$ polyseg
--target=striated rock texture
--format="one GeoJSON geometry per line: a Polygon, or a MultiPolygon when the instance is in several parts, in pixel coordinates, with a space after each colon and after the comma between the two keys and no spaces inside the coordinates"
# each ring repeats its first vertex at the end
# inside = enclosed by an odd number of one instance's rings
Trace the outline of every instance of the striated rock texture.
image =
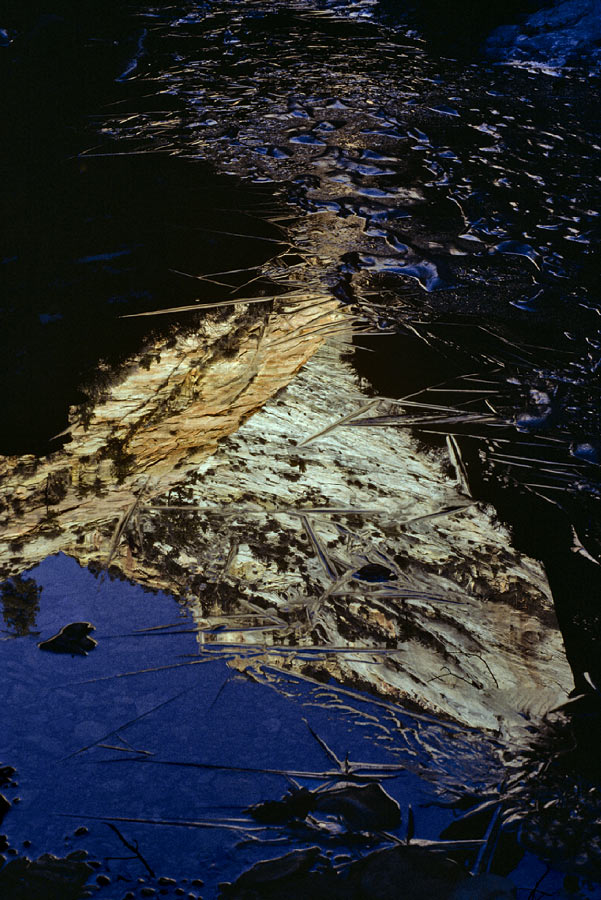
{"type": "Polygon", "coordinates": [[[298,289],[269,304],[246,305],[233,314],[208,314],[192,332],[158,342],[73,420],[70,443],[48,458],[2,459],[2,566],[4,575],[15,574],[57,551],[67,552],[84,564],[107,566],[148,587],[173,591],[192,607],[198,624],[200,653],[224,654],[237,669],[259,672],[264,665],[290,670],[319,681],[334,678],[474,727],[507,734],[565,700],[572,684],[547,584],[539,565],[518,555],[490,510],[473,504],[467,493],[457,448],[450,442],[448,459],[419,447],[410,435],[411,404],[368,396],[333,335],[347,339],[351,321],[330,296],[298,289]]]}
{"type": "Polygon", "coordinates": [[[343,318],[332,298],[302,292],[277,301],[277,310],[271,303],[246,306],[229,316],[210,314],[200,321],[197,329],[174,339],[161,339],[144,354],[131,362],[118,381],[92,400],[89,408],[75,410],[70,443],[47,458],[11,457],[0,458],[0,564],[3,576],[13,574],[57,551],[82,553],[87,561],[104,562],[108,557],[117,523],[135,503],[141,491],[165,490],[182,479],[186,466],[213,453],[220,438],[230,433],[288,381],[323,340],[321,331],[331,329],[343,318]]]}
{"type": "Polygon", "coordinates": [[[392,700],[409,703],[466,724],[504,732],[566,700],[572,682],[546,581],[539,565],[514,553],[506,530],[495,522],[491,510],[471,504],[442,458],[420,451],[402,423],[385,427],[358,426],[349,420],[305,445],[301,442],[341,418],[357,414],[369,401],[339,350],[330,345],[321,348],[291,383],[167,492],[136,510],[137,527],[116,551],[115,563],[136,581],[178,592],[191,606],[197,619],[201,652],[225,653],[234,666],[247,670],[265,665],[291,669],[308,677],[362,686],[392,700]]]}

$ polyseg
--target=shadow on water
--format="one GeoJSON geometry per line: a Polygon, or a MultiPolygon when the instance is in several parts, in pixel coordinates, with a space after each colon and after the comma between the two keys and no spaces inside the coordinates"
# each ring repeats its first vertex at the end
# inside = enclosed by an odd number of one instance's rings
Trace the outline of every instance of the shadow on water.
{"type": "Polygon", "coordinates": [[[541,3],[536,0],[496,0],[483,4],[477,0],[463,0],[459,3],[450,3],[443,0],[378,0],[379,9],[385,20],[393,22],[407,22],[415,26],[435,50],[447,56],[461,55],[472,58],[486,36],[497,26],[515,23],[541,7],[541,3]]]}
{"type": "Polygon", "coordinates": [[[14,192],[3,195],[3,217],[13,225],[5,243],[6,256],[1,267],[3,300],[2,321],[2,392],[5,399],[3,439],[0,448],[4,453],[49,452],[49,439],[66,427],[68,407],[84,399],[77,386],[98,383],[99,362],[107,380],[115,367],[152,340],[152,336],[172,330],[170,317],[155,318],[150,329],[145,319],[120,319],[124,315],[148,310],[227,298],[236,284],[203,283],[177,273],[200,275],[232,269],[232,258],[240,269],[259,265],[272,255],[282,233],[253,215],[266,193],[241,187],[226,178],[217,179],[205,166],[168,157],[143,157],[65,160],[56,170],[33,177],[24,172],[20,191],[13,179],[14,192]]]}
{"type": "MultiPolygon", "coordinates": [[[[1,321],[0,388],[4,401],[1,453],[47,453],[58,446],[48,441],[66,427],[68,407],[84,400],[80,387],[109,378],[112,370],[157,335],[172,330],[171,320],[120,320],[120,316],[149,309],[222,299],[249,277],[247,272],[221,283],[199,283],[172,270],[197,275],[229,269],[259,265],[274,254],[281,231],[261,220],[262,209],[274,194],[215,174],[208,165],[164,153],[121,155],[110,130],[94,133],[95,116],[129,101],[141,110],[146,102],[119,74],[132,67],[137,45],[144,31],[127,6],[99,7],[97,3],[14,6],[5,12],[11,43],[0,49],[0,71],[3,81],[3,115],[11,124],[0,149],[0,166],[7,189],[0,200],[0,217],[11,226],[4,234],[0,261],[1,321]]],[[[176,110],[182,105],[168,95],[152,97],[154,115],[176,110]]]]}

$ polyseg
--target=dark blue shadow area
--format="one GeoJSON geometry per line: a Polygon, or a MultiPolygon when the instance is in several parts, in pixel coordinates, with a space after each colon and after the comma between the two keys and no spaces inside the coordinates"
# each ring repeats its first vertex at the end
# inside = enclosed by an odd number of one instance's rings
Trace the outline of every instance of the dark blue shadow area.
{"type": "MultiPolygon", "coordinates": [[[[156,873],[191,879],[200,876],[213,897],[218,882],[233,879],[256,861],[314,843],[319,836],[257,823],[244,811],[252,804],[281,798],[294,783],[315,790],[336,767],[307,725],[342,759],[365,763],[398,764],[405,739],[399,729],[414,731],[416,723],[389,706],[354,691],[351,698],[337,692],[337,685],[321,685],[266,667],[260,681],[229,668],[224,659],[199,650],[192,615],[167,594],[149,592],[127,582],[97,576],[60,554],[25,574],[41,588],[37,620],[28,636],[2,638],[0,645],[4,690],[0,722],[3,761],[17,767],[19,787],[7,790],[7,798],[21,797],[4,822],[11,845],[32,841],[26,852],[32,858],[48,851],[62,856],[78,847],[88,850],[92,859],[107,860],[102,869],[126,885],[146,875],[140,860],[110,860],[128,853],[102,818],[114,822],[129,841],[138,840],[142,854],[156,873]],[[42,652],[37,646],[72,621],[92,622],[98,646],[85,657],[42,652]],[[167,624],[181,633],[166,633],[156,628],[167,624]],[[90,829],[86,836],[73,834],[82,825],[90,829]]],[[[415,809],[420,837],[435,839],[452,814],[427,805],[438,798],[436,771],[426,780],[410,766],[382,783],[401,806],[404,830],[409,802],[415,809]]],[[[466,773],[477,771],[478,747],[462,744],[466,773]]],[[[444,743],[446,731],[432,722],[429,747],[444,743]]],[[[454,734],[454,753],[463,739],[454,734]]],[[[114,896],[106,885],[100,895],[114,896]]]]}
{"type": "Polygon", "coordinates": [[[453,4],[439,0],[379,0],[379,8],[382,14],[390,20],[410,21],[416,24],[434,48],[447,54],[458,54],[475,56],[482,41],[494,27],[519,20],[543,5],[542,0],[496,0],[483,4],[477,0],[462,0],[453,4]]]}

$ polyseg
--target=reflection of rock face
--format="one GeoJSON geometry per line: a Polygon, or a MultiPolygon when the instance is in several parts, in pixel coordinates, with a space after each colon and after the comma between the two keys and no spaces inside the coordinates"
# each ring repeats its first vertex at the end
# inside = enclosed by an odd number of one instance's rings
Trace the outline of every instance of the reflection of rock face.
{"type": "Polygon", "coordinates": [[[475,508],[442,473],[439,461],[419,453],[406,431],[397,428],[341,426],[304,447],[300,441],[366,403],[351,369],[334,349],[323,347],[297,377],[171,491],[139,511],[143,555],[121,548],[118,564],[134,579],[180,592],[193,605],[201,631],[201,648],[235,657],[234,666],[275,665],[315,677],[366,686],[393,700],[409,701],[472,725],[495,729],[518,720],[517,712],[535,716],[566,698],[570,677],[544,576],[538,565],[512,552],[507,532],[492,521],[489,510],[475,508]],[[362,577],[364,572],[379,572],[378,581],[362,577]],[[240,654],[259,654],[259,660],[239,659],[240,654]]]}
{"type": "Polygon", "coordinates": [[[72,440],[64,449],[43,460],[30,457],[0,459],[3,553],[0,558],[3,572],[10,575],[58,550],[73,553],[87,562],[106,560],[117,519],[128,511],[141,489],[165,489],[182,479],[182,467],[213,452],[220,438],[232,432],[270,396],[283,387],[323,339],[319,329],[332,328],[341,316],[334,301],[294,295],[294,300],[279,300],[277,311],[257,314],[255,306],[226,318],[205,318],[198,331],[171,342],[163,340],[150,349],[154,361],[146,368],[134,359],[118,384],[71,429],[72,440]]]}
{"type": "Polygon", "coordinates": [[[444,476],[440,460],[420,452],[405,428],[342,424],[303,447],[302,440],[357,410],[369,400],[339,350],[321,346],[324,332],[346,328],[345,317],[332,299],[290,295],[269,313],[242,312],[224,320],[206,319],[197,333],[157,345],[148,371],[136,363],[72,431],[72,442],[49,459],[4,459],[4,570],[9,575],[61,549],[85,563],[111,563],[140,583],[184,595],[197,614],[202,649],[225,654],[239,667],[265,663],[322,679],[332,676],[475,726],[496,729],[539,714],[564,699],[571,682],[545,579],[537,565],[512,551],[507,533],[444,476]],[[247,650],[256,660],[239,658],[247,650]]]}

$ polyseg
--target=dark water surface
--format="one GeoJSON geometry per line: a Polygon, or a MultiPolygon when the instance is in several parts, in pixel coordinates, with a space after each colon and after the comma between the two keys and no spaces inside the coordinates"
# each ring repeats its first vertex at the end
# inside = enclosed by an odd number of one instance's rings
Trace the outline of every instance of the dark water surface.
{"type": "MultiPolygon", "coordinates": [[[[237,655],[222,644],[198,646],[198,625],[185,605],[171,597],[87,570],[60,554],[4,586],[5,634],[0,643],[5,688],[0,713],[3,755],[19,767],[3,793],[14,806],[3,825],[9,841],[8,861],[18,852],[36,860],[43,852],[68,859],[83,851],[93,866],[91,889],[101,897],[145,896],[143,888],[176,897],[175,888],[200,896],[217,897],[220,883],[231,881],[258,861],[280,857],[294,848],[320,847],[323,861],[333,860],[342,875],[357,861],[379,847],[383,836],[354,830],[345,819],[316,814],[312,819],[253,818],[251,807],[345,781],[331,755],[348,762],[350,772],[379,783],[400,809],[400,822],[392,833],[420,841],[469,840],[479,836],[512,766],[495,739],[397,707],[360,691],[292,675],[266,664],[252,680],[225,665],[237,655]],[[88,655],[40,652],[39,645],[73,620],[94,622],[97,645],[88,655]],[[15,592],[30,615],[15,621],[15,592]],[[483,806],[479,819],[462,821],[464,811],[483,806]],[[123,839],[137,848],[142,858],[125,851],[123,839]]],[[[508,873],[524,898],[541,878],[549,895],[563,898],[565,872],[553,870],[526,849],[519,847],[510,833],[496,846],[493,872],[508,873]]],[[[11,894],[12,882],[0,880],[4,898],[55,898],[55,894],[31,889],[11,894]]],[[[308,896],[293,880],[259,896],[308,896]]],[[[468,846],[457,854],[449,844],[447,855],[469,863],[477,855],[468,846]]],[[[600,896],[585,876],[576,897],[600,896]]],[[[373,897],[371,891],[355,895],[349,881],[341,896],[373,897]]],[[[450,896],[447,881],[440,881],[440,896],[450,896]]],[[[422,897],[418,880],[410,897],[422,897]]]]}
{"type": "MultiPolygon", "coordinates": [[[[311,727],[338,755],[366,765],[398,767],[385,787],[406,812],[409,802],[416,807],[419,837],[433,839],[453,818],[452,812],[434,806],[443,785],[470,775],[473,788],[488,782],[495,761],[494,744],[436,723],[421,722],[356,691],[349,696],[330,687],[266,669],[264,682],[253,682],[225,666],[232,654],[206,652],[199,657],[194,618],[170,596],[148,592],[126,582],[95,576],[66,557],[58,555],[26,574],[39,586],[39,610],[28,633],[16,641],[4,637],[0,651],[6,686],[1,711],[2,753],[17,763],[19,787],[7,790],[7,797],[23,799],[4,823],[13,848],[31,840],[30,857],[48,851],[60,856],[78,849],[88,849],[95,859],[124,856],[124,848],[104,822],[115,820],[125,837],[135,838],[157,876],[176,874],[178,881],[203,878],[207,896],[215,896],[218,882],[231,880],[259,859],[280,855],[296,844],[277,823],[259,825],[245,812],[249,806],[284,796],[294,780],[312,790],[323,782],[333,763],[310,731],[311,727]],[[87,657],[41,653],[36,644],[56,633],[65,622],[83,619],[94,622],[98,647],[87,657]],[[455,746],[454,760],[443,751],[450,734],[455,746]],[[426,753],[431,759],[430,772],[419,772],[426,753]],[[188,827],[168,827],[176,821],[197,823],[188,827]],[[90,834],[74,834],[85,825],[90,834]],[[417,750],[422,759],[412,765],[417,750]],[[436,769],[439,783],[431,784],[436,769]]],[[[99,896],[120,897],[146,873],[139,861],[106,863],[115,885],[101,890],[99,896]]],[[[302,829],[299,822],[298,844],[310,846],[318,841],[358,857],[370,843],[345,846],[344,829],[302,829]]]]}
{"type": "MultiPolygon", "coordinates": [[[[523,548],[545,562],[577,687],[598,692],[601,676],[599,467],[601,463],[599,294],[601,186],[599,81],[577,70],[557,78],[444,54],[368,2],[215,2],[129,5],[125,13],[85,20],[85,41],[55,22],[18,21],[0,64],[12,89],[6,102],[15,127],[0,152],[5,180],[1,217],[11,224],[2,253],[2,454],[47,453],[73,405],[155,334],[188,326],[171,321],[118,318],[124,313],[226,298],[247,282],[248,271],[202,287],[177,272],[199,275],[261,265],[286,245],[279,223],[310,216],[330,239],[320,276],[335,296],[365,317],[378,335],[356,340],[376,353],[356,353],[353,364],[377,394],[416,397],[466,414],[462,422],[425,424],[418,436],[428,446],[454,433],[464,455],[474,495],[493,502],[523,548]]],[[[292,782],[312,788],[313,779],[264,771],[324,773],[332,762],[303,720],[342,758],[406,767],[383,785],[401,806],[403,839],[413,804],[418,838],[436,840],[458,811],[429,806],[464,785],[475,804],[503,781],[494,741],[402,715],[357,694],[352,698],[277,673],[256,684],[227,670],[223,656],[188,664],[197,651],[193,621],[172,598],[92,575],[60,556],[27,573],[41,589],[31,621],[5,598],[7,636],[0,645],[7,681],[1,761],[17,765],[24,801],[5,821],[12,847],[30,839],[32,856],[89,846],[92,859],[127,855],[117,835],[95,817],[154,820],[119,824],[124,836],[135,841],[157,875],[175,873],[187,891],[209,897],[259,859],[288,852],[296,843],[258,825],[243,810],[284,795],[292,782]],[[70,621],[93,621],[99,646],[86,658],[41,653],[36,646],[70,621]],[[133,633],[178,621],[174,633],[133,633]],[[157,823],[182,818],[197,824],[184,828],[157,823]],[[216,769],[181,768],[180,763],[224,766],[216,769]],[[89,838],[72,834],[82,823],[91,829],[89,838]]],[[[573,860],[582,849],[568,843],[588,840],[589,861],[553,870],[534,855],[507,847],[495,872],[511,875],[520,897],[599,897],[599,848],[590,841],[590,822],[599,815],[597,743],[598,715],[587,706],[571,725],[584,750],[569,769],[575,822],[560,819],[573,860]]],[[[113,881],[98,893],[112,899],[140,889],[139,876],[161,889],[137,860],[103,863],[113,881]]],[[[367,849],[317,828],[299,833],[298,846],[341,841],[341,867],[367,849]]],[[[537,811],[557,800],[543,788],[530,802],[537,811]]],[[[257,295],[274,288],[258,281],[251,289],[257,295]]]]}

